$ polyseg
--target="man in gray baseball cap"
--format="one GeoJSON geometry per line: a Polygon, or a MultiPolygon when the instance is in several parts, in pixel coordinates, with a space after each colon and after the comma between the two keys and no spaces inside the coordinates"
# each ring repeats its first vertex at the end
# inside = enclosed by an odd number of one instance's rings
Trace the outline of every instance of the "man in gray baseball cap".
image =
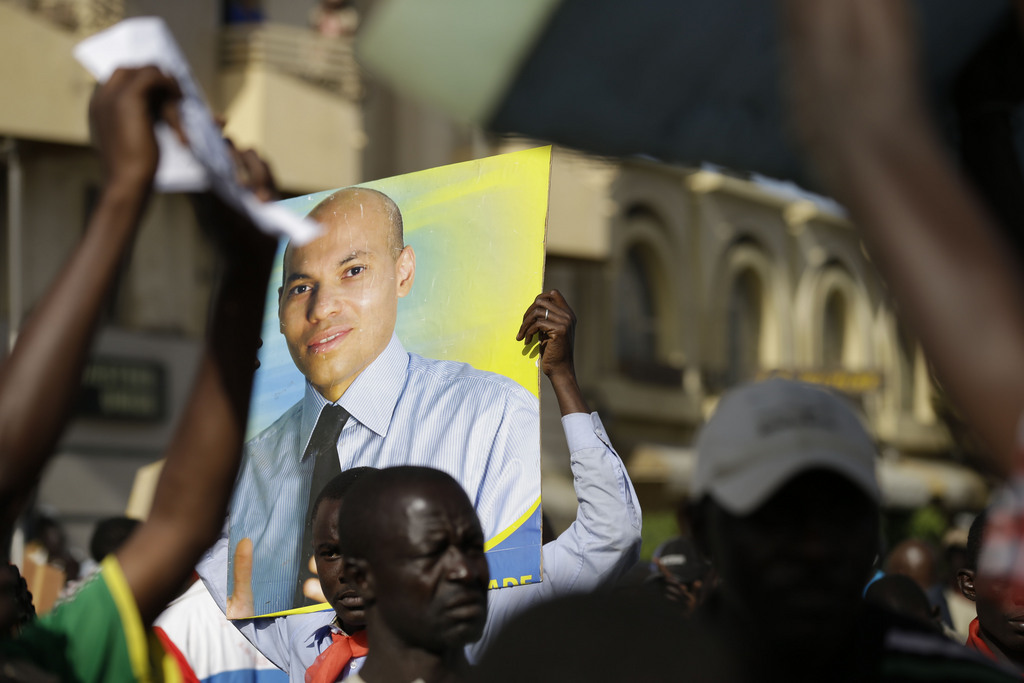
{"type": "Polygon", "coordinates": [[[991,669],[957,645],[865,604],[862,597],[879,545],[879,488],[875,478],[875,445],[851,407],[836,394],[808,384],[774,379],[743,386],[725,395],[696,441],[697,463],[692,489],[696,539],[720,575],[720,586],[696,614],[699,624],[717,634],[751,676],[784,675],[787,680],[895,680],[908,673],[926,680],[1001,680],[1002,672],[991,669]]]}
{"type": "Polygon", "coordinates": [[[695,503],[693,526],[696,539],[718,572],[719,584],[689,618],[668,610],[662,597],[630,593],[589,595],[544,604],[509,625],[481,664],[476,680],[498,683],[528,679],[535,683],[575,680],[619,682],[623,680],[744,682],[749,681],[942,681],[946,682],[1019,681],[1019,676],[938,635],[919,622],[865,604],[862,595],[878,545],[880,491],[875,478],[875,444],[845,400],[823,388],[775,379],[742,386],[724,396],[696,442],[697,462],[691,493],[695,503]],[[595,656],[595,644],[617,639],[621,656],[595,656]]]}

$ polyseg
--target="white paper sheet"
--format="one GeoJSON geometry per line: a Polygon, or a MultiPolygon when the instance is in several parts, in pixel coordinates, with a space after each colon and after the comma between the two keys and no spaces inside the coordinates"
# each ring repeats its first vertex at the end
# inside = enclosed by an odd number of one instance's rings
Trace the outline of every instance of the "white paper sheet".
{"type": "Polygon", "coordinates": [[[182,124],[189,146],[182,145],[172,130],[163,122],[156,124],[155,131],[160,150],[160,161],[155,180],[156,189],[166,192],[187,192],[211,189],[225,201],[248,214],[255,224],[267,233],[286,236],[298,244],[306,243],[320,234],[319,226],[312,221],[295,216],[270,204],[263,204],[236,182],[233,162],[219,129],[212,118],[201,91],[191,74],[188,64],[164,21],[157,17],[138,17],[125,20],[79,43],[74,50],[74,57],[102,84],[118,69],[155,65],[166,74],[175,78],[183,94],[180,106],[182,124]]]}

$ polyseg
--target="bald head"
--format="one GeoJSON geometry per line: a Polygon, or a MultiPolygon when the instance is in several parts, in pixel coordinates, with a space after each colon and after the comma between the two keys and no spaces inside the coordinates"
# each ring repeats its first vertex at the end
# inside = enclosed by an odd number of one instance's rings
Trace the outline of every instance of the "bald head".
{"type": "Polygon", "coordinates": [[[914,580],[926,592],[937,581],[937,561],[936,554],[931,545],[924,541],[917,539],[908,539],[895,546],[888,556],[885,565],[885,573],[904,575],[914,580]]]}
{"type": "Polygon", "coordinates": [[[316,241],[302,245],[289,244],[284,256],[278,313],[283,334],[296,367],[322,396],[332,402],[338,400],[352,382],[386,347],[393,335],[397,319],[398,300],[411,291],[415,275],[415,255],[411,247],[402,247],[402,219],[396,204],[383,193],[363,188],[346,188],[327,197],[309,214],[326,229],[316,241]]]}
{"type": "Polygon", "coordinates": [[[456,508],[467,509],[475,515],[467,495],[458,482],[444,472],[432,468],[413,466],[400,466],[379,470],[357,482],[350,488],[339,512],[339,534],[342,541],[340,549],[345,556],[369,558],[384,545],[384,540],[393,535],[403,535],[410,521],[409,507],[417,507],[413,501],[421,500],[429,504],[456,501],[456,508]]]}
{"type": "MultiPolygon", "coordinates": [[[[339,512],[340,553],[344,556],[344,577],[365,602],[366,627],[375,651],[393,659],[402,657],[402,651],[410,649],[430,652],[448,664],[463,661],[463,646],[480,638],[485,620],[489,575],[482,528],[465,491],[450,475],[429,468],[405,466],[383,469],[357,482],[345,497],[339,512]],[[377,645],[390,642],[393,651],[386,652],[377,645]]],[[[365,665],[368,673],[376,663],[372,651],[365,665]]]]}
{"type": "Polygon", "coordinates": [[[316,221],[329,230],[345,221],[349,217],[372,215],[379,217],[381,229],[387,231],[387,240],[393,256],[396,259],[404,246],[403,221],[401,211],[395,202],[386,194],[369,188],[349,187],[336,191],[321,201],[309,214],[309,218],[316,221]]]}

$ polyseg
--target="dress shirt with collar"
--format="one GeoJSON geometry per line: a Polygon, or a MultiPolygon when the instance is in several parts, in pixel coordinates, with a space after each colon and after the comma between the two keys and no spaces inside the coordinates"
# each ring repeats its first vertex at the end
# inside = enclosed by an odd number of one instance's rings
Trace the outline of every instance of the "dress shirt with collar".
{"type": "MultiPolygon", "coordinates": [[[[504,624],[518,612],[541,601],[569,593],[593,590],[604,582],[618,579],[637,561],[640,547],[641,511],[637,497],[620,458],[613,448],[597,414],[574,413],[561,418],[570,451],[570,460],[578,502],[577,516],[572,525],[556,539],[543,546],[543,582],[489,591],[487,621],[482,639],[466,649],[471,662],[476,661],[504,624]]],[[[322,651],[331,645],[331,631],[338,628],[333,610],[312,613],[233,622],[272,662],[288,672],[292,680],[302,680],[306,669],[322,651]]],[[[223,610],[226,604],[227,539],[223,538],[201,559],[199,570],[212,594],[223,610]]],[[[346,675],[360,670],[364,657],[351,661],[346,675]]]]}
{"type": "MultiPolygon", "coordinates": [[[[512,379],[461,363],[429,359],[407,352],[394,334],[388,346],[355,380],[338,402],[351,414],[338,440],[341,471],[360,466],[424,465],[445,471],[456,479],[467,492],[482,523],[488,543],[493,574],[497,549],[504,561],[523,570],[513,574],[538,574],[540,464],[538,399],[512,379]],[[516,552],[497,542],[526,517],[538,528],[536,544],[516,552]]],[[[298,573],[298,556],[314,459],[302,456],[325,400],[307,381],[304,397],[247,444],[231,508],[230,547],[246,536],[254,541],[253,592],[256,615],[291,609],[298,573]]]]}

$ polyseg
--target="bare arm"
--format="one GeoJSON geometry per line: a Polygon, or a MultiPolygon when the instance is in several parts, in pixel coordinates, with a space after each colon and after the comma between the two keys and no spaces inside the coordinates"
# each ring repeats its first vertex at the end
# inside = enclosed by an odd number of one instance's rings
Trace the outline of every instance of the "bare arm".
{"type": "MultiPolygon", "coordinates": [[[[166,463],[157,486],[150,516],[117,554],[144,621],[149,624],[178,591],[202,553],[219,537],[240,460],[268,277],[277,242],[256,230],[249,222],[216,203],[212,216],[221,238],[224,264],[219,291],[211,315],[208,339],[192,393],[177,432],[166,454],[166,463]]],[[[253,154],[240,157],[254,183],[266,186],[270,179],[266,166],[253,154]]],[[[256,192],[266,197],[265,189],[256,192]]]]}
{"type": "Polygon", "coordinates": [[[158,156],[152,131],[153,111],[163,111],[165,118],[174,120],[172,105],[180,95],[176,83],[153,68],[117,71],[97,93],[89,108],[104,165],[105,184],[83,239],[21,333],[16,346],[0,372],[0,500],[2,504],[2,536],[6,538],[66,425],[101,308],[122,258],[130,246],[148,198],[158,156]]]}
{"type": "Polygon", "coordinates": [[[837,198],[850,209],[900,306],[900,312],[911,324],[946,388],[993,452],[992,467],[1004,473],[1015,467],[1016,426],[1024,410],[1024,299],[1014,265],[991,218],[955,169],[926,110],[916,69],[911,21],[906,5],[890,0],[786,0],[782,3],[787,36],[789,88],[795,116],[809,153],[837,198]]]}

